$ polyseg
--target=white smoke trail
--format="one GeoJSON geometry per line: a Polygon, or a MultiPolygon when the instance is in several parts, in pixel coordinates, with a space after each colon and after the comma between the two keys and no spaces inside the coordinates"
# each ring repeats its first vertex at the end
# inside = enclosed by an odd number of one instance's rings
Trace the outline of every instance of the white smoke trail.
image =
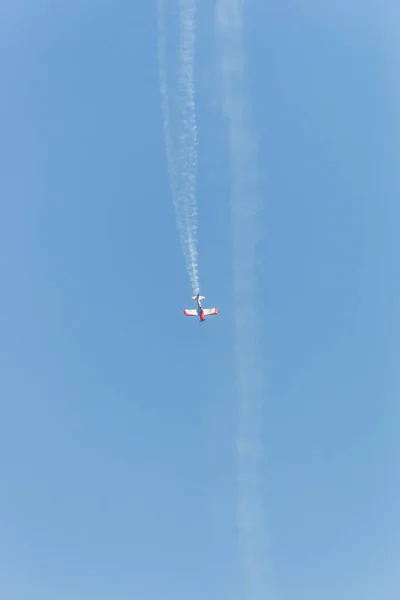
{"type": "Polygon", "coordinates": [[[177,134],[179,141],[177,152],[175,150],[171,133],[171,118],[169,102],[168,82],[166,25],[164,10],[164,0],[157,0],[158,36],[158,52],[160,87],[166,151],[172,196],[187,270],[195,294],[199,289],[197,238],[196,170],[197,166],[197,131],[195,107],[194,63],[195,51],[196,0],[180,0],[180,32],[179,77],[177,103],[179,124],[177,126],[177,134]]]}
{"type": "Polygon", "coordinates": [[[260,431],[263,388],[263,368],[257,334],[259,328],[256,317],[255,300],[255,259],[256,247],[259,237],[258,214],[262,205],[258,187],[257,145],[249,124],[249,102],[245,89],[243,35],[243,0],[217,0],[216,14],[217,38],[220,49],[223,112],[227,119],[232,176],[231,200],[232,204],[233,234],[234,297],[235,307],[236,331],[235,355],[237,371],[238,405],[238,422],[237,445],[238,475],[237,524],[246,583],[246,600],[268,600],[267,575],[267,554],[262,503],[261,476],[262,449],[260,431]]]}

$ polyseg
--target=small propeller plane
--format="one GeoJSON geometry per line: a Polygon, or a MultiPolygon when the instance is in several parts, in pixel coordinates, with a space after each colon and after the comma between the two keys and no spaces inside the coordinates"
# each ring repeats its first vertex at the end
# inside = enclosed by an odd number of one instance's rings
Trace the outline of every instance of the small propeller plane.
{"type": "Polygon", "coordinates": [[[184,309],[184,314],[187,316],[200,316],[200,322],[204,322],[206,317],[207,316],[218,315],[218,308],[214,308],[206,309],[208,308],[203,308],[200,301],[206,299],[198,293],[196,296],[192,296],[192,300],[197,300],[197,309],[188,310],[190,309],[184,309]]]}

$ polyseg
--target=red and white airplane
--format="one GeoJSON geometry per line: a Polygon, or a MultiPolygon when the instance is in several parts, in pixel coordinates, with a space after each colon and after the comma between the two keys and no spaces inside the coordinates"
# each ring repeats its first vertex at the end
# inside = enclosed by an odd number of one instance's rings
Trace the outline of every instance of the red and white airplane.
{"type": "Polygon", "coordinates": [[[204,322],[206,317],[207,316],[218,315],[218,308],[212,308],[208,309],[203,308],[200,301],[205,299],[205,297],[198,294],[196,296],[192,296],[192,300],[197,300],[197,309],[190,310],[188,309],[184,309],[184,314],[187,316],[199,316],[201,322],[204,322]]]}

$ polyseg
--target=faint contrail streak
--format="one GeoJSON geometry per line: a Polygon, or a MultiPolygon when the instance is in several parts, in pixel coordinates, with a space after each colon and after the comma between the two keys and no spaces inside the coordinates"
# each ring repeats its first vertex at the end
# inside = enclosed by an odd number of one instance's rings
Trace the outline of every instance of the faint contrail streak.
{"type": "Polygon", "coordinates": [[[175,148],[171,130],[173,130],[170,110],[167,61],[166,28],[164,9],[164,0],[157,0],[158,36],[158,52],[160,87],[166,151],[171,190],[182,245],[187,269],[194,293],[198,292],[199,286],[197,239],[196,171],[197,167],[197,131],[195,106],[194,62],[195,50],[196,0],[180,0],[180,30],[179,75],[177,101],[178,124],[176,125],[177,149],[175,148]]]}
{"type": "Polygon", "coordinates": [[[256,141],[249,124],[249,100],[245,90],[243,36],[243,0],[217,0],[216,17],[221,73],[223,112],[227,119],[232,175],[231,197],[233,225],[233,255],[236,334],[235,355],[237,371],[238,405],[238,422],[237,445],[238,475],[237,524],[246,582],[246,600],[265,600],[269,598],[266,573],[267,558],[261,483],[261,469],[262,451],[260,429],[263,388],[263,368],[257,335],[258,329],[255,306],[255,261],[256,245],[259,239],[258,214],[262,205],[258,189],[258,153],[256,141]]]}

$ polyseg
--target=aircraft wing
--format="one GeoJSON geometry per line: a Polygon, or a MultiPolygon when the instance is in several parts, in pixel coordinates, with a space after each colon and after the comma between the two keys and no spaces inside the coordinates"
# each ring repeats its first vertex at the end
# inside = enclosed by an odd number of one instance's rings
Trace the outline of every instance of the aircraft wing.
{"type": "Polygon", "coordinates": [[[218,308],[210,308],[208,309],[204,309],[204,315],[207,316],[217,315],[218,313],[218,308]]]}
{"type": "Polygon", "coordinates": [[[184,314],[187,316],[197,316],[198,314],[197,310],[194,310],[184,309],[184,314]]]}

